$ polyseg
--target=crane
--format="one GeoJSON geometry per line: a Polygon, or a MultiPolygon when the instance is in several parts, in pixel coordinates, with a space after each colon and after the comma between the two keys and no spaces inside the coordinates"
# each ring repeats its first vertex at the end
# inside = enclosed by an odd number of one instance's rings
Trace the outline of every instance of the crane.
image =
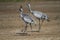
{"type": "Polygon", "coordinates": [[[42,12],[32,10],[31,7],[30,2],[28,2],[27,5],[28,10],[39,20],[39,30],[37,31],[40,31],[40,26],[41,26],[40,21],[41,19],[43,24],[44,20],[50,21],[49,20],[49,19],[47,15],[48,14],[46,14],[42,12]]]}
{"type": "Polygon", "coordinates": [[[23,32],[26,32],[27,28],[27,24],[29,24],[31,28],[32,31],[32,24],[35,24],[36,26],[36,23],[33,19],[33,18],[23,12],[22,4],[19,9],[19,10],[21,14],[18,16],[21,17],[23,21],[24,21],[26,25],[23,32]]]}

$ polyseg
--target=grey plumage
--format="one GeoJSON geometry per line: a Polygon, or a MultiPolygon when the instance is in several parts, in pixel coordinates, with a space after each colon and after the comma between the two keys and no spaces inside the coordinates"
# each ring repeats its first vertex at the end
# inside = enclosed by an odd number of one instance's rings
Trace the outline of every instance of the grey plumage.
{"type": "Polygon", "coordinates": [[[39,20],[39,32],[40,30],[40,26],[41,26],[40,21],[41,19],[43,24],[44,20],[50,21],[49,20],[49,19],[47,15],[45,13],[37,11],[33,11],[31,8],[30,2],[28,2],[27,5],[28,10],[39,20]]]}
{"type": "Polygon", "coordinates": [[[26,25],[24,31],[24,33],[27,29],[27,24],[30,24],[31,29],[32,31],[32,25],[31,24],[34,23],[35,24],[34,20],[28,15],[24,13],[23,14],[23,10],[22,5],[19,10],[21,14],[20,15],[20,16],[25,23],[26,25]]]}

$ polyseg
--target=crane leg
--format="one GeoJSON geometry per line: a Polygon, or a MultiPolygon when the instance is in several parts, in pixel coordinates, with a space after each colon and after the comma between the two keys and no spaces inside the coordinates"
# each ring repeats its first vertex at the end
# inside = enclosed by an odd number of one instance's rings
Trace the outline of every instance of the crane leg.
{"type": "Polygon", "coordinates": [[[41,25],[42,25],[45,19],[43,19],[41,25]]]}
{"type": "Polygon", "coordinates": [[[37,32],[40,32],[41,25],[40,24],[40,18],[39,21],[39,31],[37,32]]]}
{"type": "Polygon", "coordinates": [[[24,32],[26,32],[27,28],[27,22],[25,28],[24,32]]]}
{"type": "Polygon", "coordinates": [[[32,30],[32,24],[30,22],[31,32],[32,30]]]}

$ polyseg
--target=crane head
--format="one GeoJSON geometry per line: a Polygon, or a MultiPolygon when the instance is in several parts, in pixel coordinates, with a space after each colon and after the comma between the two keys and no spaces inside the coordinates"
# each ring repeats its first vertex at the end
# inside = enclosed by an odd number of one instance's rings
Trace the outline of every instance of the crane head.
{"type": "Polygon", "coordinates": [[[23,12],[22,4],[19,9],[20,12],[23,12]]]}
{"type": "Polygon", "coordinates": [[[30,1],[28,1],[27,4],[30,4],[30,1]]]}
{"type": "Polygon", "coordinates": [[[30,9],[31,5],[30,7],[30,2],[27,2],[27,5],[30,9]]]}

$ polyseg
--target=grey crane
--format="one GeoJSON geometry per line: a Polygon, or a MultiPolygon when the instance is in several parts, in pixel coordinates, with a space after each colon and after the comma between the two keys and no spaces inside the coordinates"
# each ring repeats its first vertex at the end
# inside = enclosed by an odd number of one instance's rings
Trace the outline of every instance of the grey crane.
{"type": "Polygon", "coordinates": [[[21,5],[19,9],[19,10],[21,14],[20,15],[20,16],[25,23],[26,24],[25,28],[23,32],[26,32],[27,28],[27,24],[29,24],[31,28],[32,31],[32,24],[35,24],[36,25],[35,19],[34,21],[33,18],[28,15],[24,13],[23,14],[23,9],[21,5]]]}
{"type": "Polygon", "coordinates": [[[41,26],[40,21],[41,19],[43,24],[44,20],[50,21],[49,20],[49,19],[47,15],[48,14],[46,14],[42,12],[32,10],[31,7],[30,2],[28,2],[27,5],[28,10],[39,20],[39,30],[37,31],[40,31],[40,26],[41,26]]]}

